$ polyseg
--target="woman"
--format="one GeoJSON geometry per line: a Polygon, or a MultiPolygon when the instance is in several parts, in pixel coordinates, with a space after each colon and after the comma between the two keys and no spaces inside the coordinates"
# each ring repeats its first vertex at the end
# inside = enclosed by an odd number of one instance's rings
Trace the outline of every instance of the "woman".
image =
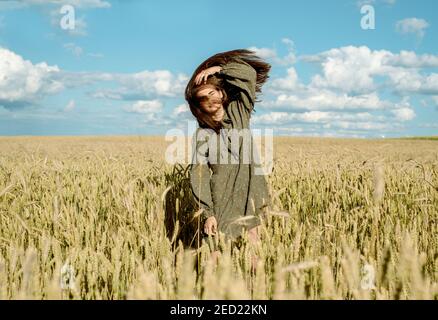
{"type": "MultiPolygon", "coordinates": [[[[205,61],[196,69],[186,88],[185,97],[192,113],[196,118],[199,125],[194,138],[194,149],[195,155],[190,168],[190,182],[194,197],[202,210],[201,215],[203,230],[206,236],[217,236],[219,231],[231,239],[235,239],[242,235],[242,228],[248,231],[249,240],[254,243],[260,240],[260,218],[271,204],[267,182],[264,175],[256,174],[254,170],[256,165],[252,155],[252,136],[249,141],[242,135],[238,139],[239,148],[233,148],[231,138],[222,132],[226,129],[234,129],[249,132],[250,117],[253,110],[257,92],[261,92],[262,85],[266,82],[271,66],[257,57],[253,51],[243,49],[239,49],[216,54],[205,61]],[[222,157],[224,150],[233,158],[239,160],[234,163],[229,160],[226,164],[217,157],[212,161],[215,145],[209,142],[212,137],[226,145],[225,149],[219,149],[222,157]],[[250,151],[250,161],[244,161],[244,152],[250,151]],[[200,131],[205,134],[200,138],[200,131]],[[250,145],[249,150],[246,144],[250,145]]],[[[216,259],[219,253],[216,246],[212,254],[216,259]]]]}

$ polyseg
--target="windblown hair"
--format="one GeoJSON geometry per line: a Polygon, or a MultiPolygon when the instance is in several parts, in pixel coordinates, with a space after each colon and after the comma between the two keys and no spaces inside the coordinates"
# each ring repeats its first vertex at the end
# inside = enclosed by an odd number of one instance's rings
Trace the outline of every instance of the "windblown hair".
{"type": "MultiPolygon", "coordinates": [[[[207,59],[198,66],[194,72],[186,87],[185,94],[185,98],[189,105],[191,112],[196,118],[201,128],[210,128],[218,133],[221,128],[221,123],[213,120],[210,116],[202,110],[199,99],[197,97],[197,93],[207,84],[214,86],[217,90],[222,91],[223,97],[223,105],[225,109],[232,100],[234,95],[232,89],[226,85],[225,81],[222,77],[215,74],[209,77],[206,82],[198,85],[195,84],[196,75],[203,70],[215,66],[219,66],[227,64],[229,62],[242,60],[254,68],[257,74],[256,85],[256,94],[261,92],[263,84],[268,80],[269,76],[268,74],[271,68],[271,65],[265,62],[254,53],[256,52],[245,49],[237,49],[216,54],[207,59]]],[[[257,95],[255,102],[259,102],[257,95]]]]}

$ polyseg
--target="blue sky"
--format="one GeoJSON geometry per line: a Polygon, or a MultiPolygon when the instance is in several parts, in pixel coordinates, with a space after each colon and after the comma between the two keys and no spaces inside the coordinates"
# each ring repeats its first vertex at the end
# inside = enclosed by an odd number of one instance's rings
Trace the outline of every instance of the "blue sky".
{"type": "Polygon", "coordinates": [[[438,2],[433,0],[390,0],[230,1],[195,0],[181,1],[160,0],[156,1],[52,0],[0,1],[0,135],[91,135],[146,134],[163,135],[172,128],[185,129],[193,118],[184,100],[183,90],[194,69],[204,60],[215,53],[240,48],[252,49],[272,65],[270,76],[252,119],[252,129],[274,128],[275,135],[353,137],[394,137],[438,134],[438,43],[436,39],[438,20],[438,2]],[[75,15],[75,29],[62,29],[60,23],[65,15],[59,12],[64,5],[71,5],[75,15]],[[374,11],[375,29],[362,29],[361,22],[366,13],[361,13],[362,6],[370,6],[374,11]]]}

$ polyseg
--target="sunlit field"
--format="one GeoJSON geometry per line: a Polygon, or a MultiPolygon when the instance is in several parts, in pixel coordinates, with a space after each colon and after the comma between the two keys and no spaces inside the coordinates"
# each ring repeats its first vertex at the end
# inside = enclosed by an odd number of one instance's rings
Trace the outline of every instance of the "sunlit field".
{"type": "Polygon", "coordinates": [[[0,299],[438,299],[438,140],[386,139],[376,140],[274,137],[274,171],[268,177],[273,203],[272,210],[263,222],[262,241],[259,247],[251,248],[245,235],[240,247],[227,242],[217,266],[209,257],[208,246],[196,237],[196,209],[189,201],[186,165],[175,166],[164,161],[167,143],[163,137],[0,137],[0,299]],[[251,272],[250,263],[251,250],[256,250],[259,259],[256,273],[251,272]]]}

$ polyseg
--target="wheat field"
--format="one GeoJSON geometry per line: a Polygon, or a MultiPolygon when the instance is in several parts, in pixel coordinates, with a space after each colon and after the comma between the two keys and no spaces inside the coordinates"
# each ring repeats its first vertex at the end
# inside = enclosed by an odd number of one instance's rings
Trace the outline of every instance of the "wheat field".
{"type": "Polygon", "coordinates": [[[274,171],[268,178],[274,206],[263,222],[261,245],[254,248],[249,245],[246,233],[239,247],[227,242],[216,266],[210,258],[207,244],[197,241],[191,246],[186,244],[193,220],[192,208],[187,201],[187,174],[183,165],[175,166],[164,161],[167,144],[163,137],[132,136],[128,137],[0,137],[0,299],[438,299],[438,140],[382,139],[378,140],[274,137],[274,171]],[[255,249],[259,257],[256,274],[251,272],[250,256],[255,249]],[[166,214],[169,210],[179,217],[178,223],[166,214]]]}

